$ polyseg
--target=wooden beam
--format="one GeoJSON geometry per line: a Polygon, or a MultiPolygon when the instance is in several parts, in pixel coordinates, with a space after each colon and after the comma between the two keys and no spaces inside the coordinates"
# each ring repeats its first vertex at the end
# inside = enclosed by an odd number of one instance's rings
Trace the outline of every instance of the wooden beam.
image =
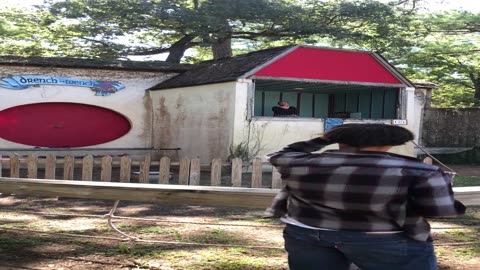
{"type": "Polygon", "coordinates": [[[107,182],[94,182],[76,181],[54,180],[11,178],[0,178],[0,191],[5,194],[32,195],[51,196],[94,199],[140,201],[152,201],[183,204],[223,206],[254,208],[267,208],[278,191],[278,190],[259,188],[243,188],[199,186],[172,185],[107,182]]]}
{"type": "MultiPolygon", "coordinates": [[[[224,187],[150,184],[107,182],[93,182],[58,180],[30,179],[16,178],[0,178],[0,189],[3,194],[37,195],[57,197],[64,197],[94,199],[140,201],[152,201],[183,204],[223,206],[254,208],[267,208],[279,189],[256,188],[224,187]]],[[[456,199],[467,205],[480,205],[480,187],[460,187],[454,189],[456,199]]]]}
{"type": "Polygon", "coordinates": [[[455,197],[455,199],[459,200],[459,201],[468,206],[469,205],[480,205],[480,186],[473,186],[471,187],[454,187],[453,189],[455,197]]]}

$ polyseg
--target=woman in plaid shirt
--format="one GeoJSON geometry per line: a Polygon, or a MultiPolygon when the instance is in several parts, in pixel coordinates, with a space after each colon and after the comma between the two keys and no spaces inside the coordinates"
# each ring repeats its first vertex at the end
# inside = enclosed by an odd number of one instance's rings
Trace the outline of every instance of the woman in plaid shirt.
{"type": "Polygon", "coordinates": [[[280,217],[286,225],[284,232],[285,246],[288,253],[289,266],[291,270],[339,270],[348,269],[352,262],[364,270],[429,270],[437,268],[429,225],[425,218],[432,217],[458,216],[465,212],[465,207],[459,202],[454,200],[451,184],[451,175],[444,172],[438,167],[422,163],[415,158],[388,153],[391,147],[403,144],[413,139],[413,134],[403,127],[381,124],[347,124],[336,127],[319,138],[308,141],[297,142],[286,147],[281,151],[270,155],[270,161],[279,171],[286,184],[266,212],[267,217],[280,217]],[[313,153],[332,143],[339,143],[339,150],[332,150],[321,153],[313,153]]]}

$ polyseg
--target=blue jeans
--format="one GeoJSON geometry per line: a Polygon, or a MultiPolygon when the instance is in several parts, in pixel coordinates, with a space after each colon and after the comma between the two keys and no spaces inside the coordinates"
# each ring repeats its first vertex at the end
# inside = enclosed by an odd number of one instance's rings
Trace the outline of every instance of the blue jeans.
{"type": "Polygon", "coordinates": [[[362,232],[348,231],[338,231],[316,230],[309,229],[287,224],[284,231],[285,247],[288,254],[288,261],[290,270],[348,270],[352,262],[363,270],[437,270],[436,258],[434,252],[433,244],[429,242],[416,241],[407,237],[402,233],[392,234],[367,234],[362,232]]]}

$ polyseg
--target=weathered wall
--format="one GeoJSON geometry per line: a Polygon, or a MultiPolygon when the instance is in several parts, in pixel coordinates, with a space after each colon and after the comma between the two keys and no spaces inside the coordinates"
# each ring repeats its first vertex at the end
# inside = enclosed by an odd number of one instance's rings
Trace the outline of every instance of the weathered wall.
{"type": "MultiPolygon", "coordinates": [[[[93,105],[110,109],[120,113],[129,119],[133,128],[126,135],[113,141],[91,147],[151,147],[152,113],[150,98],[145,90],[175,75],[156,72],[142,72],[82,69],[51,68],[47,67],[15,66],[0,66],[0,78],[7,77],[27,75],[44,76],[65,77],[77,79],[109,81],[120,81],[126,88],[108,96],[95,96],[94,92],[86,87],[51,85],[40,85],[36,87],[32,86],[23,90],[13,90],[0,87],[0,110],[20,105],[47,102],[69,102],[93,105]]],[[[30,146],[14,143],[0,139],[0,148],[30,148],[30,146]]]]}
{"type": "Polygon", "coordinates": [[[480,108],[467,108],[461,109],[439,108],[426,108],[424,111],[424,115],[422,137],[422,144],[426,146],[435,147],[480,147],[480,108]]]}
{"type": "Polygon", "coordinates": [[[182,148],[180,155],[192,158],[196,157],[200,157],[203,162],[211,161],[212,158],[221,158],[226,159],[229,154],[229,148],[232,141],[235,105],[235,82],[223,83],[163,90],[151,91],[150,92],[154,114],[153,127],[153,143],[155,147],[169,148],[178,147],[182,148]]]}

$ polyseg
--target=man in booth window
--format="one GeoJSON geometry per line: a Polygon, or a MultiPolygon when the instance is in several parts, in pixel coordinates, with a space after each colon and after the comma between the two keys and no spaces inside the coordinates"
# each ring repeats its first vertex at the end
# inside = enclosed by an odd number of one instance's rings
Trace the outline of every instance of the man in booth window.
{"type": "Polygon", "coordinates": [[[298,115],[298,111],[295,106],[290,106],[288,102],[284,101],[279,101],[277,106],[272,107],[273,115],[275,117],[297,117],[298,115]]]}

